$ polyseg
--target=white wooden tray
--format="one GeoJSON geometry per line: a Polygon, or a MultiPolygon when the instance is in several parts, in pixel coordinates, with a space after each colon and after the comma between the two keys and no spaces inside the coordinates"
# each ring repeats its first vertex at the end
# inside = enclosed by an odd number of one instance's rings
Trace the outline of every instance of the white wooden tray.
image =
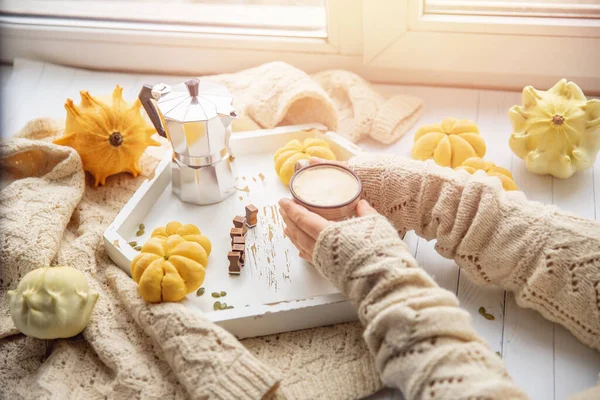
{"type": "Polygon", "coordinates": [[[277,201],[283,197],[290,197],[289,190],[279,179],[274,170],[273,153],[292,139],[303,139],[316,136],[327,140],[339,160],[346,160],[361,151],[357,146],[318,124],[309,124],[251,132],[242,132],[232,135],[231,146],[236,162],[238,191],[231,197],[220,203],[208,206],[198,206],[182,202],[171,192],[171,159],[170,155],[159,163],[153,176],[141,185],[105,232],[104,236],[107,253],[116,264],[129,274],[130,261],[138,254],[128,243],[133,240],[143,244],[155,228],[172,221],[195,224],[213,242],[204,284],[205,292],[201,297],[192,292],[183,302],[188,306],[198,308],[210,319],[240,338],[250,337],[327,325],[356,319],[356,311],[331,284],[310,265],[298,257],[298,252],[283,232],[283,223],[278,210],[277,201]],[[244,207],[251,203],[259,207],[258,226],[248,230],[246,238],[246,264],[239,276],[229,276],[227,254],[230,247],[229,230],[233,227],[232,220],[235,215],[244,215],[244,207]],[[232,305],[233,309],[214,311],[213,305],[216,300],[232,305]],[[145,225],[145,234],[139,238],[135,236],[140,222],[145,225]],[[211,292],[228,292],[224,298],[212,298],[211,292]]]}

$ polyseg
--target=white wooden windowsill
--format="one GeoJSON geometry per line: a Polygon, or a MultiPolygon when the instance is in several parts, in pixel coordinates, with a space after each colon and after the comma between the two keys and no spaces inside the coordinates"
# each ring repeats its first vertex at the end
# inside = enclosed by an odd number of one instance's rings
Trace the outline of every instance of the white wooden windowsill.
{"type": "MultiPolygon", "coordinates": [[[[493,350],[500,352],[514,381],[535,400],[561,400],[596,383],[600,366],[600,353],[590,349],[579,342],[561,326],[548,322],[535,312],[519,308],[511,295],[499,290],[483,289],[471,283],[452,261],[444,259],[433,250],[433,242],[426,242],[410,232],[405,239],[421,266],[429,272],[441,286],[458,294],[462,306],[472,314],[474,327],[487,341],[493,350]],[[478,314],[478,308],[482,306],[497,318],[489,322],[478,314]]],[[[578,173],[566,181],[529,173],[521,160],[512,154],[507,143],[511,128],[507,113],[510,106],[520,103],[521,94],[517,92],[388,85],[375,85],[384,96],[401,93],[419,96],[424,102],[424,113],[417,125],[439,122],[449,116],[476,120],[488,146],[486,158],[511,170],[518,185],[530,199],[555,205],[586,218],[600,220],[600,160],[590,169],[578,173]]],[[[134,99],[143,83],[178,82],[183,78],[142,75],[77,71],[41,63],[26,63],[14,75],[11,66],[0,67],[1,97],[1,136],[5,138],[16,133],[28,120],[44,116],[64,118],[64,102],[67,97],[79,100],[78,91],[85,89],[94,94],[109,94],[117,83],[124,88],[124,97],[129,100],[134,99]]],[[[391,153],[409,156],[415,127],[407,135],[391,146],[385,146],[369,141],[358,143],[366,150],[391,153]]],[[[401,400],[401,394],[387,390],[374,395],[371,399],[384,400],[401,400]]]]}

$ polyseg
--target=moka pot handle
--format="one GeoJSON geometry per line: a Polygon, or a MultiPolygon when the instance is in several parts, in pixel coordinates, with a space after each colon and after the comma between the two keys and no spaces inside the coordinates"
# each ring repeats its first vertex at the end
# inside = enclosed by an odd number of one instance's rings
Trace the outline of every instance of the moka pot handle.
{"type": "Polygon", "coordinates": [[[138,97],[141,103],[148,115],[152,123],[160,136],[167,138],[165,128],[162,123],[162,119],[160,115],[160,112],[154,102],[156,99],[153,93],[153,86],[149,85],[144,85],[141,90],[138,97]]]}

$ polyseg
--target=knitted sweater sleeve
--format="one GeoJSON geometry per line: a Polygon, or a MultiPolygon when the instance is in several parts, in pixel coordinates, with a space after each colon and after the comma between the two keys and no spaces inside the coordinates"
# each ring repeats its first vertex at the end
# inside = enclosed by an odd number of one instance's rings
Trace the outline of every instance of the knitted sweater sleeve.
{"type": "Polygon", "coordinates": [[[314,265],[358,306],[360,319],[365,328],[364,336],[370,351],[374,354],[376,366],[386,386],[399,388],[407,399],[522,399],[527,398],[513,383],[505,371],[502,361],[472,329],[470,315],[459,307],[458,300],[454,294],[438,286],[425,271],[417,267],[416,262],[390,223],[380,214],[330,224],[321,234],[316,245],[313,260],[314,265]]]}
{"type": "Polygon", "coordinates": [[[432,162],[421,162],[393,156],[363,155],[350,160],[350,166],[361,178],[366,199],[400,231],[414,230],[418,235],[428,240],[437,239],[436,250],[443,256],[454,260],[476,283],[500,286],[515,293],[517,304],[538,311],[547,319],[562,324],[586,345],[600,350],[600,223],[571,215],[556,208],[527,200],[521,192],[505,192],[498,180],[478,173],[474,175],[441,167],[432,162]]]}

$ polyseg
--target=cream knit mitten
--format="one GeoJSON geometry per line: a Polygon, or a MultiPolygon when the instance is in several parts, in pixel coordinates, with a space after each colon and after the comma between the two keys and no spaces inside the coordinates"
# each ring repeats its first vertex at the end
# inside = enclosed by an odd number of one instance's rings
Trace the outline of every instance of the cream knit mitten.
{"type": "Polygon", "coordinates": [[[337,70],[319,72],[312,76],[325,90],[335,103],[340,115],[340,124],[339,131],[354,143],[364,137],[369,136],[375,140],[384,144],[389,144],[394,142],[404,135],[414,124],[420,116],[422,108],[422,101],[416,97],[404,95],[397,95],[387,100],[373,90],[370,84],[356,74],[347,71],[337,70]]]}
{"type": "MultiPolygon", "coordinates": [[[[260,66],[235,73],[203,77],[205,79],[225,85],[232,93],[236,109],[262,128],[267,129],[273,128],[279,125],[289,125],[313,123],[320,123],[326,126],[331,130],[337,131],[338,115],[334,105],[323,89],[304,72],[284,62],[272,62],[260,66]]],[[[251,130],[253,124],[248,120],[244,123],[236,124],[235,130],[251,130]]]]}

